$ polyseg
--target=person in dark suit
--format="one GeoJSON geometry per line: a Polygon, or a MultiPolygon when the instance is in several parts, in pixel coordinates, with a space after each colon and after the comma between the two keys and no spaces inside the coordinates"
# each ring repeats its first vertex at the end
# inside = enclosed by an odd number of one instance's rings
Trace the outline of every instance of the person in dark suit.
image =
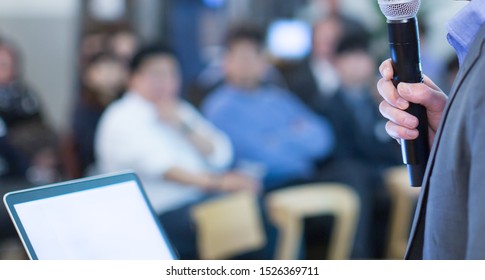
{"type": "Polygon", "coordinates": [[[121,96],[127,82],[127,70],[122,59],[112,53],[102,52],[93,56],[86,66],[82,78],[82,93],[74,108],[72,122],[72,127],[69,133],[70,143],[73,147],[72,160],[65,160],[66,174],[72,178],[78,178],[91,172],[96,159],[94,150],[95,134],[98,124],[103,113],[107,107],[121,96]]]}
{"type": "Polygon", "coordinates": [[[360,241],[356,245],[353,256],[357,258],[380,258],[383,252],[382,237],[385,233],[387,226],[389,206],[389,196],[386,190],[383,177],[386,169],[401,163],[401,157],[399,145],[385,133],[385,120],[380,116],[378,108],[378,101],[373,91],[375,64],[369,51],[369,43],[368,38],[364,32],[360,36],[350,33],[345,35],[338,44],[335,57],[335,66],[340,78],[340,86],[336,93],[330,96],[324,96],[320,94],[314,94],[312,104],[315,111],[329,120],[335,132],[336,138],[336,147],[331,159],[320,163],[320,180],[342,182],[351,186],[358,191],[361,202],[360,231],[358,235],[360,241]]]}
{"type": "MultiPolygon", "coordinates": [[[[336,146],[331,156],[317,162],[318,173],[316,181],[339,182],[351,186],[359,195],[361,202],[361,209],[357,237],[352,255],[355,259],[374,259],[382,256],[382,237],[385,233],[389,203],[389,198],[384,185],[383,175],[386,168],[400,164],[401,158],[399,146],[386,134],[384,121],[379,114],[378,103],[373,91],[375,64],[369,52],[369,41],[366,30],[357,33],[351,30],[346,30],[332,48],[332,62],[338,77],[338,87],[331,93],[322,91],[310,81],[314,80],[310,68],[300,67],[300,70],[288,76],[290,86],[307,106],[320,115],[328,119],[334,130],[336,138],[336,146]]],[[[331,23],[334,19],[326,19],[321,24],[337,27],[336,22],[331,23]]],[[[322,222],[314,222],[321,227],[322,222]]],[[[309,229],[308,232],[321,232],[309,229]]],[[[307,238],[314,241],[319,238],[307,238]]],[[[322,53],[321,49],[315,53],[322,53]]],[[[328,28],[321,25],[319,28],[328,28]]]]}
{"type": "Polygon", "coordinates": [[[379,114],[378,105],[379,100],[371,87],[375,80],[374,75],[375,63],[369,51],[369,43],[366,35],[358,36],[349,33],[340,42],[337,48],[335,62],[340,79],[340,87],[334,95],[327,97],[316,94],[312,103],[316,111],[329,119],[336,133],[337,146],[333,156],[337,159],[351,159],[361,162],[368,167],[370,162],[372,167],[377,173],[381,173],[383,169],[400,164],[401,160],[400,148],[385,131],[385,122],[379,114]]]}
{"type": "Polygon", "coordinates": [[[483,177],[485,170],[485,80],[483,74],[485,70],[485,0],[472,0],[449,24],[449,41],[456,50],[460,63],[460,69],[448,98],[427,76],[422,84],[412,84],[400,83],[396,90],[391,81],[393,74],[391,62],[387,60],[381,65],[380,70],[383,78],[378,82],[378,90],[385,100],[380,104],[380,110],[384,117],[388,119],[387,132],[396,139],[415,139],[418,135],[417,127],[419,120],[404,111],[411,102],[421,104],[427,109],[429,125],[429,140],[432,148],[425,175],[405,258],[410,259],[485,259],[485,239],[482,235],[485,231],[485,181],[483,177]]]}
{"type": "Polygon", "coordinates": [[[335,68],[335,54],[338,43],[342,36],[343,31],[343,27],[341,19],[335,16],[331,16],[320,20],[314,23],[313,27],[312,42],[312,53],[306,59],[283,72],[289,88],[292,92],[296,93],[301,100],[312,109],[314,102],[315,95],[331,96],[335,93],[340,85],[340,82],[337,71],[335,68]]]}

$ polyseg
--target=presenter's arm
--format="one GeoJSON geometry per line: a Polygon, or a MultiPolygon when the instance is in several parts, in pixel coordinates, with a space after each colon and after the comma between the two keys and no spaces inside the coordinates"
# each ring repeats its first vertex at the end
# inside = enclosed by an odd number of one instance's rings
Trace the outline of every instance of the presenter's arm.
{"type": "Polygon", "coordinates": [[[428,77],[424,76],[424,83],[408,84],[410,83],[400,83],[397,88],[393,84],[392,80],[393,76],[393,70],[391,60],[389,59],[382,63],[379,69],[382,77],[378,82],[377,87],[380,94],[384,99],[381,103],[379,108],[382,115],[389,120],[386,125],[386,129],[388,134],[399,141],[399,139],[412,140],[417,138],[419,133],[417,129],[419,122],[417,118],[405,111],[409,106],[409,102],[423,105],[427,110],[427,114],[429,126],[429,141],[431,145],[434,140],[435,134],[439,124],[447,101],[447,97],[428,77]]]}

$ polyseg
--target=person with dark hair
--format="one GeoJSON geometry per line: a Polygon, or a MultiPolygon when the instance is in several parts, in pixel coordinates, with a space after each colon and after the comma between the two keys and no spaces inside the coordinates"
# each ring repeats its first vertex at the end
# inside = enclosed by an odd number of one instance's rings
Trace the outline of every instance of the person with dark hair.
{"type": "Polygon", "coordinates": [[[311,54],[300,63],[297,64],[284,72],[284,75],[287,81],[289,89],[297,95],[308,107],[313,108],[315,104],[314,99],[320,96],[332,96],[338,89],[340,85],[340,78],[335,67],[335,55],[338,42],[346,31],[340,17],[330,16],[319,20],[314,23],[312,31],[312,47],[311,54]]]}
{"type": "MultiPolygon", "coordinates": [[[[377,102],[374,98],[371,86],[374,80],[374,62],[368,50],[369,44],[366,30],[353,31],[347,29],[331,44],[313,52],[323,54],[325,49],[332,58],[332,66],[336,73],[337,84],[332,87],[332,94],[328,91],[324,92],[316,87],[303,83],[309,77],[305,77],[300,73],[292,73],[296,76],[290,77],[290,85],[298,91],[298,95],[314,112],[328,119],[334,129],[337,144],[331,157],[318,163],[318,179],[324,181],[340,182],[350,186],[358,193],[361,203],[361,209],[357,234],[352,255],[353,258],[361,259],[378,258],[383,246],[381,240],[372,240],[373,236],[381,237],[383,233],[381,229],[376,226],[378,222],[384,224],[384,220],[376,221],[374,213],[385,209],[388,199],[383,185],[382,174],[384,170],[390,166],[400,164],[401,159],[399,146],[385,133],[385,123],[380,119],[377,102]]],[[[330,22],[320,24],[328,24],[337,19],[326,19],[330,22]]]]}
{"type": "Polygon", "coordinates": [[[18,123],[28,119],[36,118],[40,116],[40,102],[36,94],[23,82],[21,70],[20,59],[17,48],[5,41],[0,41],[0,117],[6,122],[8,126],[12,126],[18,123]]]}
{"type": "Polygon", "coordinates": [[[84,175],[89,174],[89,170],[95,162],[94,147],[94,142],[95,132],[100,118],[106,107],[119,97],[126,86],[127,72],[125,64],[116,56],[110,53],[102,52],[92,57],[87,64],[82,75],[82,87],[81,94],[75,106],[72,122],[72,131],[69,132],[64,142],[64,164],[66,174],[71,178],[78,178],[84,175]]]}
{"type": "Polygon", "coordinates": [[[400,163],[401,159],[399,146],[385,133],[385,124],[380,117],[378,109],[378,101],[372,89],[372,84],[374,80],[374,69],[375,63],[368,49],[369,45],[366,33],[356,34],[349,33],[339,42],[336,52],[335,65],[340,77],[341,86],[333,96],[317,99],[314,105],[317,112],[329,118],[336,132],[338,145],[334,154],[334,158],[350,158],[366,163],[372,162],[374,167],[380,170],[400,163]],[[381,143],[377,147],[375,143],[381,143]]]}
{"type": "Polygon", "coordinates": [[[430,32],[427,19],[426,17],[421,17],[417,19],[419,23],[418,28],[420,43],[420,49],[422,70],[431,80],[435,81],[438,86],[442,87],[446,85],[445,77],[446,69],[445,70],[446,65],[444,60],[433,51],[430,45],[429,41],[429,34],[430,32]]]}
{"type": "Polygon", "coordinates": [[[298,182],[309,180],[314,174],[314,161],[319,158],[325,158],[332,152],[334,141],[333,133],[327,121],[314,114],[289,92],[276,86],[264,83],[262,79],[266,65],[263,49],[264,36],[259,30],[244,26],[231,29],[227,36],[224,63],[225,74],[227,78],[224,84],[209,95],[202,107],[202,111],[209,120],[228,135],[235,149],[236,162],[251,162],[260,166],[265,170],[264,183],[266,191],[298,182]]]}
{"type": "Polygon", "coordinates": [[[139,45],[139,39],[134,29],[128,24],[121,23],[119,24],[105,24],[90,26],[83,35],[81,39],[80,46],[79,62],[82,70],[94,57],[101,53],[111,53],[127,65],[137,49],[139,45]]]}
{"type": "Polygon", "coordinates": [[[41,104],[37,94],[23,81],[19,50],[10,43],[4,40],[0,40],[0,125],[1,137],[5,137],[2,142],[4,144],[2,156],[7,165],[0,171],[1,175],[12,175],[27,179],[32,184],[50,183],[58,179],[57,165],[58,165],[55,136],[53,132],[43,121],[41,111],[41,104]]]}
{"type": "MultiPolygon", "coordinates": [[[[11,43],[0,38],[0,198],[8,191],[18,190],[20,185],[24,187],[52,183],[59,180],[56,134],[46,125],[42,117],[41,104],[37,94],[23,81],[21,62],[21,56],[18,49],[11,43]]],[[[0,207],[0,245],[7,238],[16,238],[15,230],[4,207],[0,207]]]]}
{"type": "Polygon", "coordinates": [[[174,243],[182,258],[187,259],[197,258],[194,228],[191,221],[189,207],[213,194],[243,190],[254,191],[259,190],[259,182],[249,177],[227,170],[233,159],[231,145],[226,136],[203,118],[193,107],[179,97],[181,84],[178,59],[170,48],[158,45],[152,45],[140,49],[131,60],[129,86],[124,96],[110,105],[102,116],[96,134],[95,147],[98,166],[101,172],[110,172],[125,169],[132,169],[140,176],[150,201],[165,227],[170,238],[174,243]]]}
{"type": "Polygon", "coordinates": [[[335,65],[340,77],[340,87],[333,96],[325,97],[320,96],[315,102],[315,111],[329,119],[335,131],[338,145],[332,159],[321,167],[321,173],[325,178],[346,183],[352,186],[359,194],[361,202],[361,210],[357,236],[353,258],[375,258],[382,257],[384,246],[381,238],[385,236],[388,215],[389,198],[383,179],[386,169],[401,164],[401,154],[399,145],[385,133],[385,123],[380,116],[378,106],[379,101],[372,88],[374,77],[375,64],[368,50],[368,41],[366,33],[355,34],[349,33],[343,37],[336,49],[335,65]]]}
{"type": "Polygon", "coordinates": [[[262,29],[255,25],[247,23],[242,23],[233,25],[226,35],[225,40],[225,46],[227,50],[231,49],[234,45],[238,43],[243,39],[254,43],[260,48],[262,48],[266,37],[265,33],[262,29]]]}
{"type": "Polygon", "coordinates": [[[139,40],[136,34],[133,29],[128,26],[119,26],[112,32],[108,38],[108,49],[125,63],[129,63],[131,59],[135,53],[137,49],[139,44],[139,40]]]}
{"type": "MultiPolygon", "coordinates": [[[[209,63],[209,64],[198,76],[189,87],[187,92],[186,99],[193,105],[199,109],[208,95],[215,90],[224,84],[227,76],[223,68],[223,51],[219,51],[213,58],[209,63]]],[[[254,25],[240,24],[237,26],[231,28],[237,32],[229,32],[223,43],[226,44],[230,41],[232,41],[232,37],[238,38],[236,37],[244,36],[249,38],[254,41],[263,42],[265,38],[264,33],[254,25]]],[[[287,87],[286,81],[278,69],[269,63],[267,63],[262,77],[262,82],[275,85],[281,87],[287,87]]]]}

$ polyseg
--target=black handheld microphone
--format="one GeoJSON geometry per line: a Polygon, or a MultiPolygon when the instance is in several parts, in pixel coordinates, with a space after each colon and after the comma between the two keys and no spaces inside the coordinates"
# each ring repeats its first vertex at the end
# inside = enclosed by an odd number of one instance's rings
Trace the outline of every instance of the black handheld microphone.
{"type": "MultiPolygon", "coordinates": [[[[387,19],[390,50],[394,72],[393,82],[396,87],[400,82],[413,83],[419,83],[423,82],[421,66],[417,15],[420,5],[420,0],[378,0],[379,5],[381,10],[387,19]]],[[[406,111],[418,118],[419,122],[418,130],[419,134],[418,138],[414,140],[403,140],[401,144],[404,163],[407,165],[409,173],[411,185],[415,187],[421,186],[426,168],[430,150],[428,139],[428,123],[426,109],[421,105],[411,103],[409,107],[406,111]]]]}

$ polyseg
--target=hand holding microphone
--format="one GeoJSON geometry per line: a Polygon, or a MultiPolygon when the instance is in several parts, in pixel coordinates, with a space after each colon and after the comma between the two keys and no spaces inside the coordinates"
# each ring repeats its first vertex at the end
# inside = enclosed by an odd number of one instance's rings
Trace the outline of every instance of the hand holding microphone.
{"type": "Polygon", "coordinates": [[[408,168],[411,186],[421,186],[424,176],[430,151],[430,146],[433,139],[446,103],[446,97],[436,85],[427,78],[422,76],[417,16],[420,5],[420,0],[378,0],[380,8],[387,19],[390,51],[391,51],[391,60],[384,62],[380,69],[383,77],[378,84],[379,91],[385,100],[380,107],[381,113],[390,120],[385,128],[392,137],[401,139],[403,159],[408,168]]]}
{"type": "Polygon", "coordinates": [[[402,83],[396,88],[393,83],[392,79],[394,74],[390,58],[382,63],[379,70],[382,76],[377,85],[378,90],[380,94],[384,99],[381,103],[379,108],[382,115],[389,120],[386,126],[386,130],[390,136],[396,139],[413,140],[419,136],[418,125],[419,121],[416,117],[405,111],[409,107],[409,103],[420,104],[426,108],[428,124],[428,139],[430,146],[433,141],[435,134],[441,119],[443,111],[447,101],[447,97],[428,77],[424,76],[423,83],[408,84],[402,83]]]}

